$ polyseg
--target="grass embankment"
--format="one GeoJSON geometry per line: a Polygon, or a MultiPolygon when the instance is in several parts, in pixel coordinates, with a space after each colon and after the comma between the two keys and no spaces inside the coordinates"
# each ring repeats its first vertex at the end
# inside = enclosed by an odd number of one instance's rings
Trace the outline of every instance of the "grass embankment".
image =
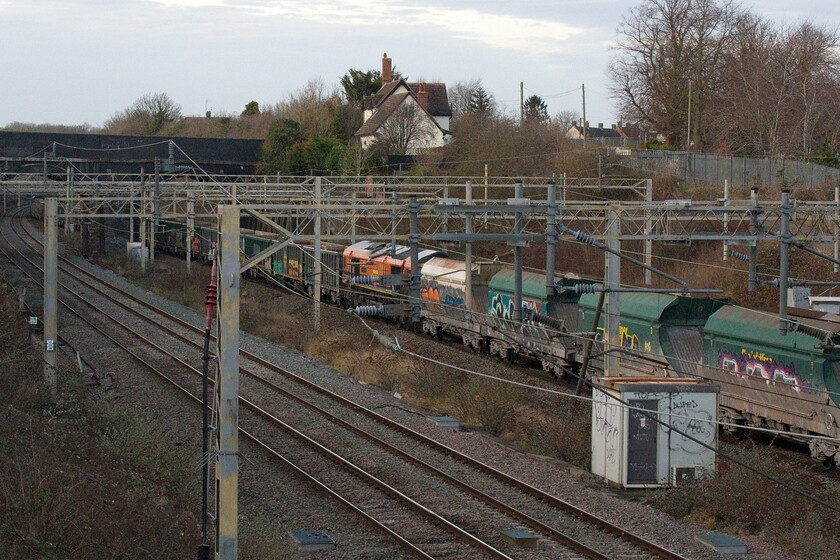
{"type": "MultiPolygon", "coordinates": [[[[132,560],[193,558],[199,541],[199,442],[185,446],[183,434],[174,433],[165,420],[166,412],[138,414],[122,404],[126,398],[143,400],[139,391],[128,397],[80,375],[73,362],[60,359],[58,396],[52,396],[42,383],[41,345],[29,339],[25,318],[13,307],[17,300],[6,284],[0,282],[0,408],[3,418],[0,424],[0,559],[119,559],[132,560]]],[[[267,560],[290,557],[281,531],[257,514],[241,529],[241,558],[267,560]]]]}
{"type": "MultiPolygon", "coordinates": [[[[559,458],[588,471],[590,458],[590,406],[570,400],[537,398],[523,389],[476,378],[392,352],[377,344],[371,345],[367,331],[345,313],[325,308],[322,331],[314,337],[311,327],[311,303],[287,292],[244,280],[241,301],[241,329],[302,352],[360,380],[403,395],[407,400],[438,414],[448,414],[512,442],[533,453],[559,458]]],[[[708,530],[755,536],[782,547],[798,557],[813,560],[838,557],[840,538],[836,532],[838,517],[817,505],[722,459],[718,462],[718,476],[694,488],[667,489],[652,495],[648,503],[676,517],[703,524],[708,530]]],[[[118,256],[110,264],[146,288],[202,312],[209,267],[196,266],[191,277],[185,278],[182,263],[163,256],[144,277],[132,269],[126,269],[118,256]]],[[[840,485],[802,467],[801,463],[784,464],[770,447],[747,443],[725,446],[726,451],[757,468],[792,483],[835,504],[840,504],[840,485]]]]}
{"type": "Polygon", "coordinates": [[[41,382],[40,345],[30,342],[26,322],[9,304],[8,287],[3,285],[0,302],[0,405],[4,411],[0,429],[0,558],[81,558],[171,559],[191,557],[198,539],[195,502],[197,481],[194,460],[173,444],[173,437],[161,423],[127,412],[111,402],[106,389],[86,381],[68,366],[59,370],[60,393],[53,397],[41,382]]]}

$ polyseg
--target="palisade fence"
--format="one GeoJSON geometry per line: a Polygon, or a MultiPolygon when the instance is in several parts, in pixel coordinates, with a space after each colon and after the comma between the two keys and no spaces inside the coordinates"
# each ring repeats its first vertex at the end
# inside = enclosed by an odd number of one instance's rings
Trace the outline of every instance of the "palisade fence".
{"type": "Polygon", "coordinates": [[[812,189],[827,185],[834,186],[840,185],[840,169],[801,161],[764,158],[729,156],[687,152],[657,151],[639,151],[633,150],[631,154],[623,156],[626,166],[652,174],[673,176],[686,181],[699,181],[721,185],[727,180],[732,187],[775,186],[803,187],[812,189]]]}

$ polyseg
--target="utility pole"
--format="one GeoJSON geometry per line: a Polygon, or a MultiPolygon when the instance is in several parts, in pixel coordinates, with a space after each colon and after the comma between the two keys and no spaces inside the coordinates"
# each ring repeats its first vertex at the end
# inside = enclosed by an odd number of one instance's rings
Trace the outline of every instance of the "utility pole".
{"type": "Polygon", "coordinates": [[[521,126],[524,121],[524,83],[520,81],[520,124],[521,126]]]}
{"type": "Polygon", "coordinates": [[[354,189],[351,196],[352,205],[351,228],[351,238],[350,243],[355,245],[357,238],[357,208],[356,210],[357,202],[357,194],[354,189]]]}
{"type": "Polygon", "coordinates": [[[44,264],[44,311],[44,366],[43,375],[45,384],[54,395],[57,391],[57,268],[57,199],[50,198],[45,200],[45,241],[44,264]]]}
{"type": "MultiPolygon", "coordinates": [[[[514,243],[514,307],[512,319],[516,322],[521,322],[523,317],[522,310],[522,278],[523,258],[522,245],[521,241],[517,239],[514,243]]],[[[514,196],[514,204],[522,204],[523,192],[523,185],[521,179],[515,183],[514,196]]],[[[515,212],[515,218],[514,233],[518,235],[522,234],[524,227],[522,212],[515,212]]]]}
{"type": "Polygon", "coordinates": [[[192,193],[188,191],[187,210],[186,233],[186,245],[185,249],[186,267],[187,276],[191,275],[192,245],[194,222],[194,202],[192,193]]]}
{"type": "Polygon", "coordinates": [[[689,78],[688,89],[688,105],[687,126],[686,147],[686,151],[690,151],[691,141],[691,102],[692,92],[691,94],[692,84],[689,78]]]}
{"type": "Polygon", "coordinates": [[[141,183],[140,198],[140,206],[141,212],[139,217],[140,225],[141,257],[141,272],[145,274],[147,266],[147,235],[148,221],[146,188],[141,183]]]}
{"type": "Polygon", "coordinates": [[[314,308],[314,327],[316,332],[320,330],[321,326],[321,290],[322,268],[321,232],[322,222],[321,212],[322,196],[322,178],[318,175],[315,179],[315,201],[318,208],[315,213],[314,226],[314,234],[315,236],[313,248],[313,275],[312,282],[313,286],[314,308]]]}
{"type": "MultiPolygon", "coordinates": [[[[549,297],[553,296],[555,291],[554,283],[555,269],[555,251],[557,242],[556,219],[558,208],[556,198],[556,184],[553,178],[548,184],[547,197],[546,247],[546,296],[549,297]]],[[[543,313],[548,313],[544,310],[543,313]]]]}
{"type": "Polygon", "coordinates": [[[789,252],[791,240],[789,224],[791,207],[790,200],[790,190],[784,189],[781,195],[781,227],[779,239],[780,248],[779,283],[779,330],[782,335],[786,335],[789,329],[787,316],[788,298],[789,274],[789,252]]]}
{"type": "MultiPolygon", "coordinates": [[[[724,196],[723,201],[724,207],[728,208],[730,205],[730,193],[729,180],[725,178],[724,183],[724,196]]],[[[724,261],[728,260],[729,252],[729,246],[727,241],[723,241],[723,259],[724,261]]],[[[729,218],[729,214],[725,213],[722,218],[724,229],[728,231],[729,218]]],[[[835,221],[835,223],[835,229],[837,226],[835,221]]],[[[837,266],[835,263],[835,267],[837,266]]]]}
{"type": "MultiPolygon", "coordinates": [[[[473,297],[472,292],[472,241],[468,238],[473,232],[473,215],[469,212],[465,218],[466,222],[465,227],[465,231],[468,239],[465,244],[465,307],[467,313],[471,313],[473,297]]],[[[472,181],[467,180],[465,187],[465,205],[473,205],[472,185],[472,181]]]]}
{"type": "Polygon", "coordinates": [[[421,272],[419,260],[419,244],[420,240],[419,225],[419,211],[420,207],[416,195],[412,195],[409,203],[410,221],[410,233],[409,237],[410,245],[410,257],[411,261],[410,278],[409,286],[411,299],[411,314],[413,327],[417,328],[421,326],[421,272]]]}
{"type": "MultiPolygon", "coordinates": [[[[840,186],[835,186],[834,194],[835,198],[835,209],[834,232],[834,254],[833,254],[835,261],[840,260],[840,186]]],[[[840,266],[835,262],[833,271],[836,273],[840,270],[840,266]]],[[[4,192],[4,210],[5,208],[5,190],[4,192]]]]}
{"type": "Polygon", "coordinates": [[[620,346],[620,309],[619,294],[616,290],[620,287],[620,258],[617,254],[620,250],[620,220],[618,211],[611,207],[607,213],[608,221],[607,246],[609,250],[606,254],[605,279],[605,287],[610,290],[605,299],[605,307],[604,352],[610,352],[604,355],[605,376],[619,376],[619,358],[616,351],[620,346]]]}
{"type": "MultiPolygon", "coordinates": [[[[757,241],[754,241],[749,247],[749,264],[748,287],[748,291],[752,292],[756,290],[758,286],[757,271],[757,241]]],[[[750,219],[749,229],[751,235],[755,236],[759,234],[758,217],[761,209],[759,204],[757,188],[752,188],[750,196],[753,204],[753,208],[750,219]]]]}
{"type": "Polygon", "coordinates": [[[396,245],[398,217],[397,211],[398,195],[395,187],[392,193],[392,201],[391,224],[391,240],[390,255],[395,258],[396,255],[396,245]]]}
{"type": "Polygon", "coordinates": [[[237,205],[218,205],[220,249],[218,255],[219,276],[218,285],[219,291],[217,325],[217,373],[215,387],[215,439],[216,525],[215,560],[236,560],[238,556],[238,467],[239,373],[239,308],[240,264],[239,260],[240,238],[240,211],[237,205]]]}
{"type": "Polygon", "coordinates": [[[644,271],[644,283],[649,286],[652,282],[652,275],[651,271],[652,263],[652,241],[651,236],[653,228],[653,222],[651,218],[651,213],[650,206],[653,200],[653,186],[652,179],[646,179],[645,196],[646,205],[645,214],[645,233],[647,237],[644,241],[644,262],[647,267],[644,271]]]}
{"type": "Polygon", "coordinates": [[[70,224],[70,220],[68,216],[71,213],[69,208],[70,204],[71,193],[72,173],[72,167],[68,165],[67,170],[67,176],[66,195],[67,201],[64,205],[64,224],[65,242],[71,231],[70,224]]]}
{"type": "Polygon", "coordinates": [[[154,164],[155,175],[154,184],[153,215],[153,224],[151,229],[150,244],[150,263],[154,266],[156,245],[156,233],[159,228],[160,216],[160,172],[161,164],[160,159],[156,157],[154,164]]]}
{"type": "Polygon", "coordinates": [[[582,84],[581,88],[582,94],[582,115],[583,121],[582,125],[583,133],[583,148],[586,149],[587,127],[586,113],[585,94],[585,84],[582,84]]]}

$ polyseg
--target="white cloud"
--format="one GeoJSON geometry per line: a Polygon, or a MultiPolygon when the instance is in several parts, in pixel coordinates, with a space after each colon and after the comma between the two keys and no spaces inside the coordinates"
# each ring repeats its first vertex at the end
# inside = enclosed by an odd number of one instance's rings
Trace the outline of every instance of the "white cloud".
{"type": "Polygon", "coordinates": [[[270,0],[243,2],[214,0],[153,0],[170,7],[217,7],[221,5],[261,17],[288,17],[337,26],[386,26],[390,32],[398,31],[400,26],[425,27],[437,31],[444,31],[454,38],[475,41],[497,48],[541,54],[549,54],[568,50],[568,40],[585,32],[584,28],[572,26],[558,21],[544,20],[476,10],[434,6],[424,3],[395,0],[388,2],[377,0],[270,0]]]}

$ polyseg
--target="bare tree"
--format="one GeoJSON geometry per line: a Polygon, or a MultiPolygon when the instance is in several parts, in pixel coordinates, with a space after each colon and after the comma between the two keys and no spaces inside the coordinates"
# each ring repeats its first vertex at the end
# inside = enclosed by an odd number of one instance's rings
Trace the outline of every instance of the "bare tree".
{"type": "Polygon", "coordinates": [[[794,156],[809,158],[816,147],[836,142],[839,121],[836,109],[840,88],[840,57],[837,53],[838,39],[835,32],[806,23],[794,28],[778,28],[770,22],[752,16],[739,27],[735,49],[725,58],[723,87],[717,97],[718,117],[713,123],[716,139],[740,153],[773,157],[794,156]]]}
{"type": "Polygon", "coordinates": [[[730,0],[646,0],[625,15],[619,27],[618,53],[609,66],[612,93],[619,103],[621,112],[636,120],[642,120],[666,136],[672,145],[687,145],[686,130],[691,106],[691,140],[698,144],[707,131],[707,114],[711,98],[718,85],[718,76],[722,57],[732,40],[734,27],[743,14],[742,10],[730,0]]]}
{"type": "Polygon", "coordinates": [[[318,138],[329,137],[337,126],[336,115],[343,102],[337,88],[328,87],[322,78],[311,80],[304,86],[288,95],[286,99],[273,106],[270,111],[274,117],[286,118],[299,122],[301,127],[301,134],[306,138],[318,138]]]}
{"type": "Polygon", "coordinates": [[[181,107],[165,93],[148,93],[138,99],[128,108],[113,115],[106,122],[103,128],[105,132],[113,133],[153,135],[162,133],[166,126],[181,120],[181,107]]]}
{"type": "Polygon", "coordinates": [[[480,78],[473,78],[473,79],[458,81],[448,87],[448,97],[451,105],[452,113],[452,122],[456,123],[469,111],[470,101],[477,90],[482,88],[482,83],[480,78]]]}
{"type": "Polygon", "coordinates": [[[577,111],[567,110],[562,110],[552,118],[552,123],[560,129],[564,133],[570,129],[573,125],[577,124],[580,119],[580,115],[577,111]]]}
{"type": "Polygon", "coordinates": [[[407,97],[396,110],[392,113],[377,131],[377,145],[382,149],[387,149],[389,154],[400,155],[406,155],[427,144],[432,138],[434,134],[434,125],[412,98],[407,97]]]}

